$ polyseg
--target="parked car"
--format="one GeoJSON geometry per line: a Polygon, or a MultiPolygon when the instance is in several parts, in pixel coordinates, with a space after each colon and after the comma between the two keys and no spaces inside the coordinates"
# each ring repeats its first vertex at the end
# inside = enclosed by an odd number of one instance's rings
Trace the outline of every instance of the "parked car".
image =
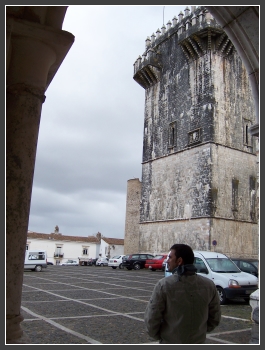
{"type": "Polygon", "coordinates": [[[96,266],[108,266],[108,263],[109,259],[107,258],[98,258],[98,260],[96,262],[96,266]]]}
{"type": "Polygon", "coordinates": [[[118,266],[120,269],[123,268],[122,265],[122,258],[126,255],[116,255],[109,259],[108,264],[108,266],[114,268],[112,269],[116,269],[118,266]]]}
{"type": "Polygon", "coordinates": [[[95,266],[96,264],[96,260],[97,262],[98,258],[89,258],[86,265],[89,266],[95,266]]]}
{"type": "Polygon", "coordinates": [[[48,262],[47,260],[47,265],[54,265],[53,262],[48,262]]]}
{"type": "Polygon", "coordinates": [[[67,260],[67,261],[60,264],[60,266],[79,266],[79,262],[76,260],[69,260],[71,259],[67,260]]]}
{"type": "Polygon", "coordinates": [[[129,270],[133,270],[131,269],[137,270],[141,269],[145,267],[146,260],[154,258],[154,255],[150,254],[146,254],[138,253],[139,254],[134,254],[126,255],[123,259],[122,266],[127,268],[129,270]]]}
{"type": "Polygon", "coordinates": [[[257,259],[251,259],[235,258],[231,258],[232,261],[238,266],[240,270],[254,275],[257,277],[259,277],[259,260],[257,259]]]}
{"type": "Polygon", "coordinates": [[[98,258],[95,258],[93,259],[89,262],[90,267],[91,266],[96,266],[96,261],[97,263],[98,258]]]}
{"type": "MultiPolygon", "coordinates": [[[[194,251],[194,264],[197,269],[197,274],[209,279],[214,282],[218,291],[221,305],[225,305],[228,299],[242,298],[248,301],[251,293],[252,293],[258,289],[258,278],[255,276],[240,270],[234,262],[225,255],[217,252],[203,251],[194,251]]],[[[166,262],[165,277],[172,274],[168,270],[166,262]]]]}
{"type": "Polygon", "coordinates": [[[33,250],[27,250],[25,251],[24,268],[26,270],[30,269],[30,270],[39,272],[42,271],[43,268],[47,268],[47,252],[44,250],[40,249],[37,249],[33,250]]]}
{"type": "Polygon", "coordinates": [[[167,258],[167,254],[159,254],[161,255],[157,255],[152,259],[147,259],[145,264],[145,268],[147,268],[151,270],[152,271],[160,270],[164,271],[165,265],[163,265],[163,263],[167,258]]]}
{"type": "Polygon", "coordinates": [[[123,255],[122,261],[124,261],[124,260],[129,258],[130,255],[125,255],[124,257],[123,255]]]}

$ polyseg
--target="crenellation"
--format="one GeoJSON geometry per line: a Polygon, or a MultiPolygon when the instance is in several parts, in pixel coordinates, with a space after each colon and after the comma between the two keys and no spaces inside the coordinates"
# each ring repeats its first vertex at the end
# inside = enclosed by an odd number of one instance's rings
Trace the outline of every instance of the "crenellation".
{"type": "MultiPolygon", "coordinates": [[[[206,50],[210,50],[210,44],[212,44],[212,39],[218,42],[220,31],[223,32],[220,26],[214,19],[212,16],[205,8],[193,6],[191,12],[188,6],[185,11],[185,17],[181,11],[178,16],[179,20],[175,15],[172,21],[167,21],[167,27],[163,24],[161,30],[157,29],[156,33],[151,35],[151,39],[149,35],[145,41],[145,51],[150,47],[159,52],[159,47],[166,40],[170,40],[173,35],[177,36],[177,40],[180,45],[189,46],[184,43],[184,41],[191,37],[192,39],[194,32],[198,36],[205,37],[205,31],[207,27],[209,31],[208,36],[214,37],[208,39],[208,43],[206,43],[204,48],[200,46],[202,55],[206,50]]],[[[188,49],[189,53],[188,57],[194,59],[197,57],[199,50],[195,55],[194,51],[192,54],[188,49]]],[[[229,43],[230,50],[225,52],[224,47],[220,54],[228,55],[231,51],[230,42],[229,43]]],[[[221,41],[217,45],[217,50],[220,45],[221,41]]],[[[192,46],[194,47],[194,43],[192,46]]],[[[185,52],[185,48],[183,51],[185,52]]]]}
{"type": "Polygon", "coordinates": [[[151,40],[149,36],[148,36],[145,41],[145,47],[148,48],[150,46],[151,42],[151,40]]]}
{"type": "Polygon", "coordinates": [[[175,27],[177,25],[178,21],[178,20],[175,15],[173,19],[172,18],[173,27],[175,27]]]}
{"type": "Polygon", "coordinates": [[[184,11],[185,15],[185,17],[189,16],[189,14],[190,10],[188,6],[187,6],[184,11]]]}
{"type": "Polygon", "coordinates": [[[181,22],[184,16],[182,11],[181,10],[178,16],[179,18],[179,22],[181,22]]]}
{"type": "Polygon", "coordinates": [[[167,31],[170,30],[171,26],[172,26],[172,22],[169,20],[167,23],[167,31]]]}
{"type": "Polygon", "coordinates": [[[156,37],[159,38],[161,34],[161,30],[158,28],[156,32],[156,37]]]}
{"type": "Polygon", "coordinates": [[[195,26],[197,22],[197,16],[194,14],[192,17],[192,26],[195,26]]]}
{"type": "Polygon", "coordinates": [[[204,21],[205,17],[204,11],[201,11],[199,14],[198,19],[199,17],[199,22],[200,24],[204,21]]]}
{"type": "Polygon", "coordinates": [[[177,31],[178,35],[181,35],[183,32],[184,34],[185,28],[184,24],[181,24],[178,29],[178,33],[177,31]]]}
{"type": "Polygon", "coordinates": [[[211,23],[212,20],[213,22],[213,17],[209,11],[205,11],[205,21],[209,26],[211,23]]]}
{"type": "Polygon", "coordinates": [[[188,19],[185,24],[185,30],[188,31],[189,29],[192,25],[192,24],[191,20],[188,19]]]}

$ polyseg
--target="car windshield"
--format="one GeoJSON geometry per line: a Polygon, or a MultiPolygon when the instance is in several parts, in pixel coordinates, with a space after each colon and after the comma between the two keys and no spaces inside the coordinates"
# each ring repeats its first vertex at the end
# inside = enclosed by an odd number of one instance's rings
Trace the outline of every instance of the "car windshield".
{"type": "Polygon", "coordinates": [[[258,268],[259,268],[259,262],[257,261],[252,261],[253,264],[258,268]]]}
{"type": "Polygon", "coordinates": [[[153,258],[155,260],[163,259],[164,256],[162,255],[158,255],[153,258]]]}
{"type": "Polygon", "coordinates": [[[242,271],[230,260],[226,258],[212,258],[210,259],[206,259],[207,262],[212,271],[220,273],[238,273],[242,271]]]}
{"type": "Polygon", "coordinates": [[[117,256],[113,256],[112,259],[118,259],[122,256],[118,255],[117,256]]]}

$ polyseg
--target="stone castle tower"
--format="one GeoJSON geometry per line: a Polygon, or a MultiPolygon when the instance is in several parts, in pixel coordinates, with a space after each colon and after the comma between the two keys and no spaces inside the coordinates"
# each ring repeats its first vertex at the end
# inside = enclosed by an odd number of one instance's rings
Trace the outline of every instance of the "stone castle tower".
{"type": "Polygon", "coordinates": [[[168,23],[146,40],[146,50],[134,63],[134,80],[145,89],[145,107],[143,141],[141,195],[132,195],[132,187],[139,187],[136,181],[128,182],[125,234],[125,253],[147,252],[152,253],[167,252],[173,243],[185,243],[198,250],[216,250],[231,256],[258,257],[258,230],[256,206],[257,171],[256,140],[247,132],[255,122],[254,104],[248,77],[245,67],[227,35],[204,7],[192,6],[168,23]]]}

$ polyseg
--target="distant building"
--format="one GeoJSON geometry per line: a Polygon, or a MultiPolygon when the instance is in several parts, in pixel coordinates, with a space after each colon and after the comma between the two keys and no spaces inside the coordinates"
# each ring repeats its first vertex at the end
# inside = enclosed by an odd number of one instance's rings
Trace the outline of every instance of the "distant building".
{"type": "Polygon", "coordinates": [[[103,237],[101,238],[100,253],[102,255],[100,256],[109,258],[114,256],[115,255],[123,255],[124,253],[124,239],[112,238],[103,237]]]}
{"type": "Polygon", "coordinates": [[[186,243],[199,250],[216,250],[229,255],[258,258],[259,249],[257,198],[257,182],[258,166],[256,152],[257,140],[248,132],[256,122],[255,108],[247,72],[231,41],[221,27],[205,8],[192,6],[191,14],[189,7],[185,11],[185,16],[181,13],[165,26],[146,39],[146,48],[144,54],[137,59],[134,65],[134,80],[145,89],[145,102],[142,167],[142,180],[136,179],[128,181],[125,233],[125,254],[132,252],[148,252],[152,253],[168,251],[173,243],[186,243]]]}
{"type": "Polygon", "coordinates": [[[102,237],[102,235],[91,236],[85,237],[64,235],[58,232],[49,234],[41,233],[37,233],[32,231],[28,231],[26,248],[31,250],[34,249],[43,249],[47,251],[47,257],[49,262],[53,262],[55,265],[63,262],[69,259],[78,259],[80,263],[85,262],[90,258],[94,259],[100,256],[104,257],[106,256],[118,254],[123,254],[124,248],[124,239],[119,239],[102,237]]]}

